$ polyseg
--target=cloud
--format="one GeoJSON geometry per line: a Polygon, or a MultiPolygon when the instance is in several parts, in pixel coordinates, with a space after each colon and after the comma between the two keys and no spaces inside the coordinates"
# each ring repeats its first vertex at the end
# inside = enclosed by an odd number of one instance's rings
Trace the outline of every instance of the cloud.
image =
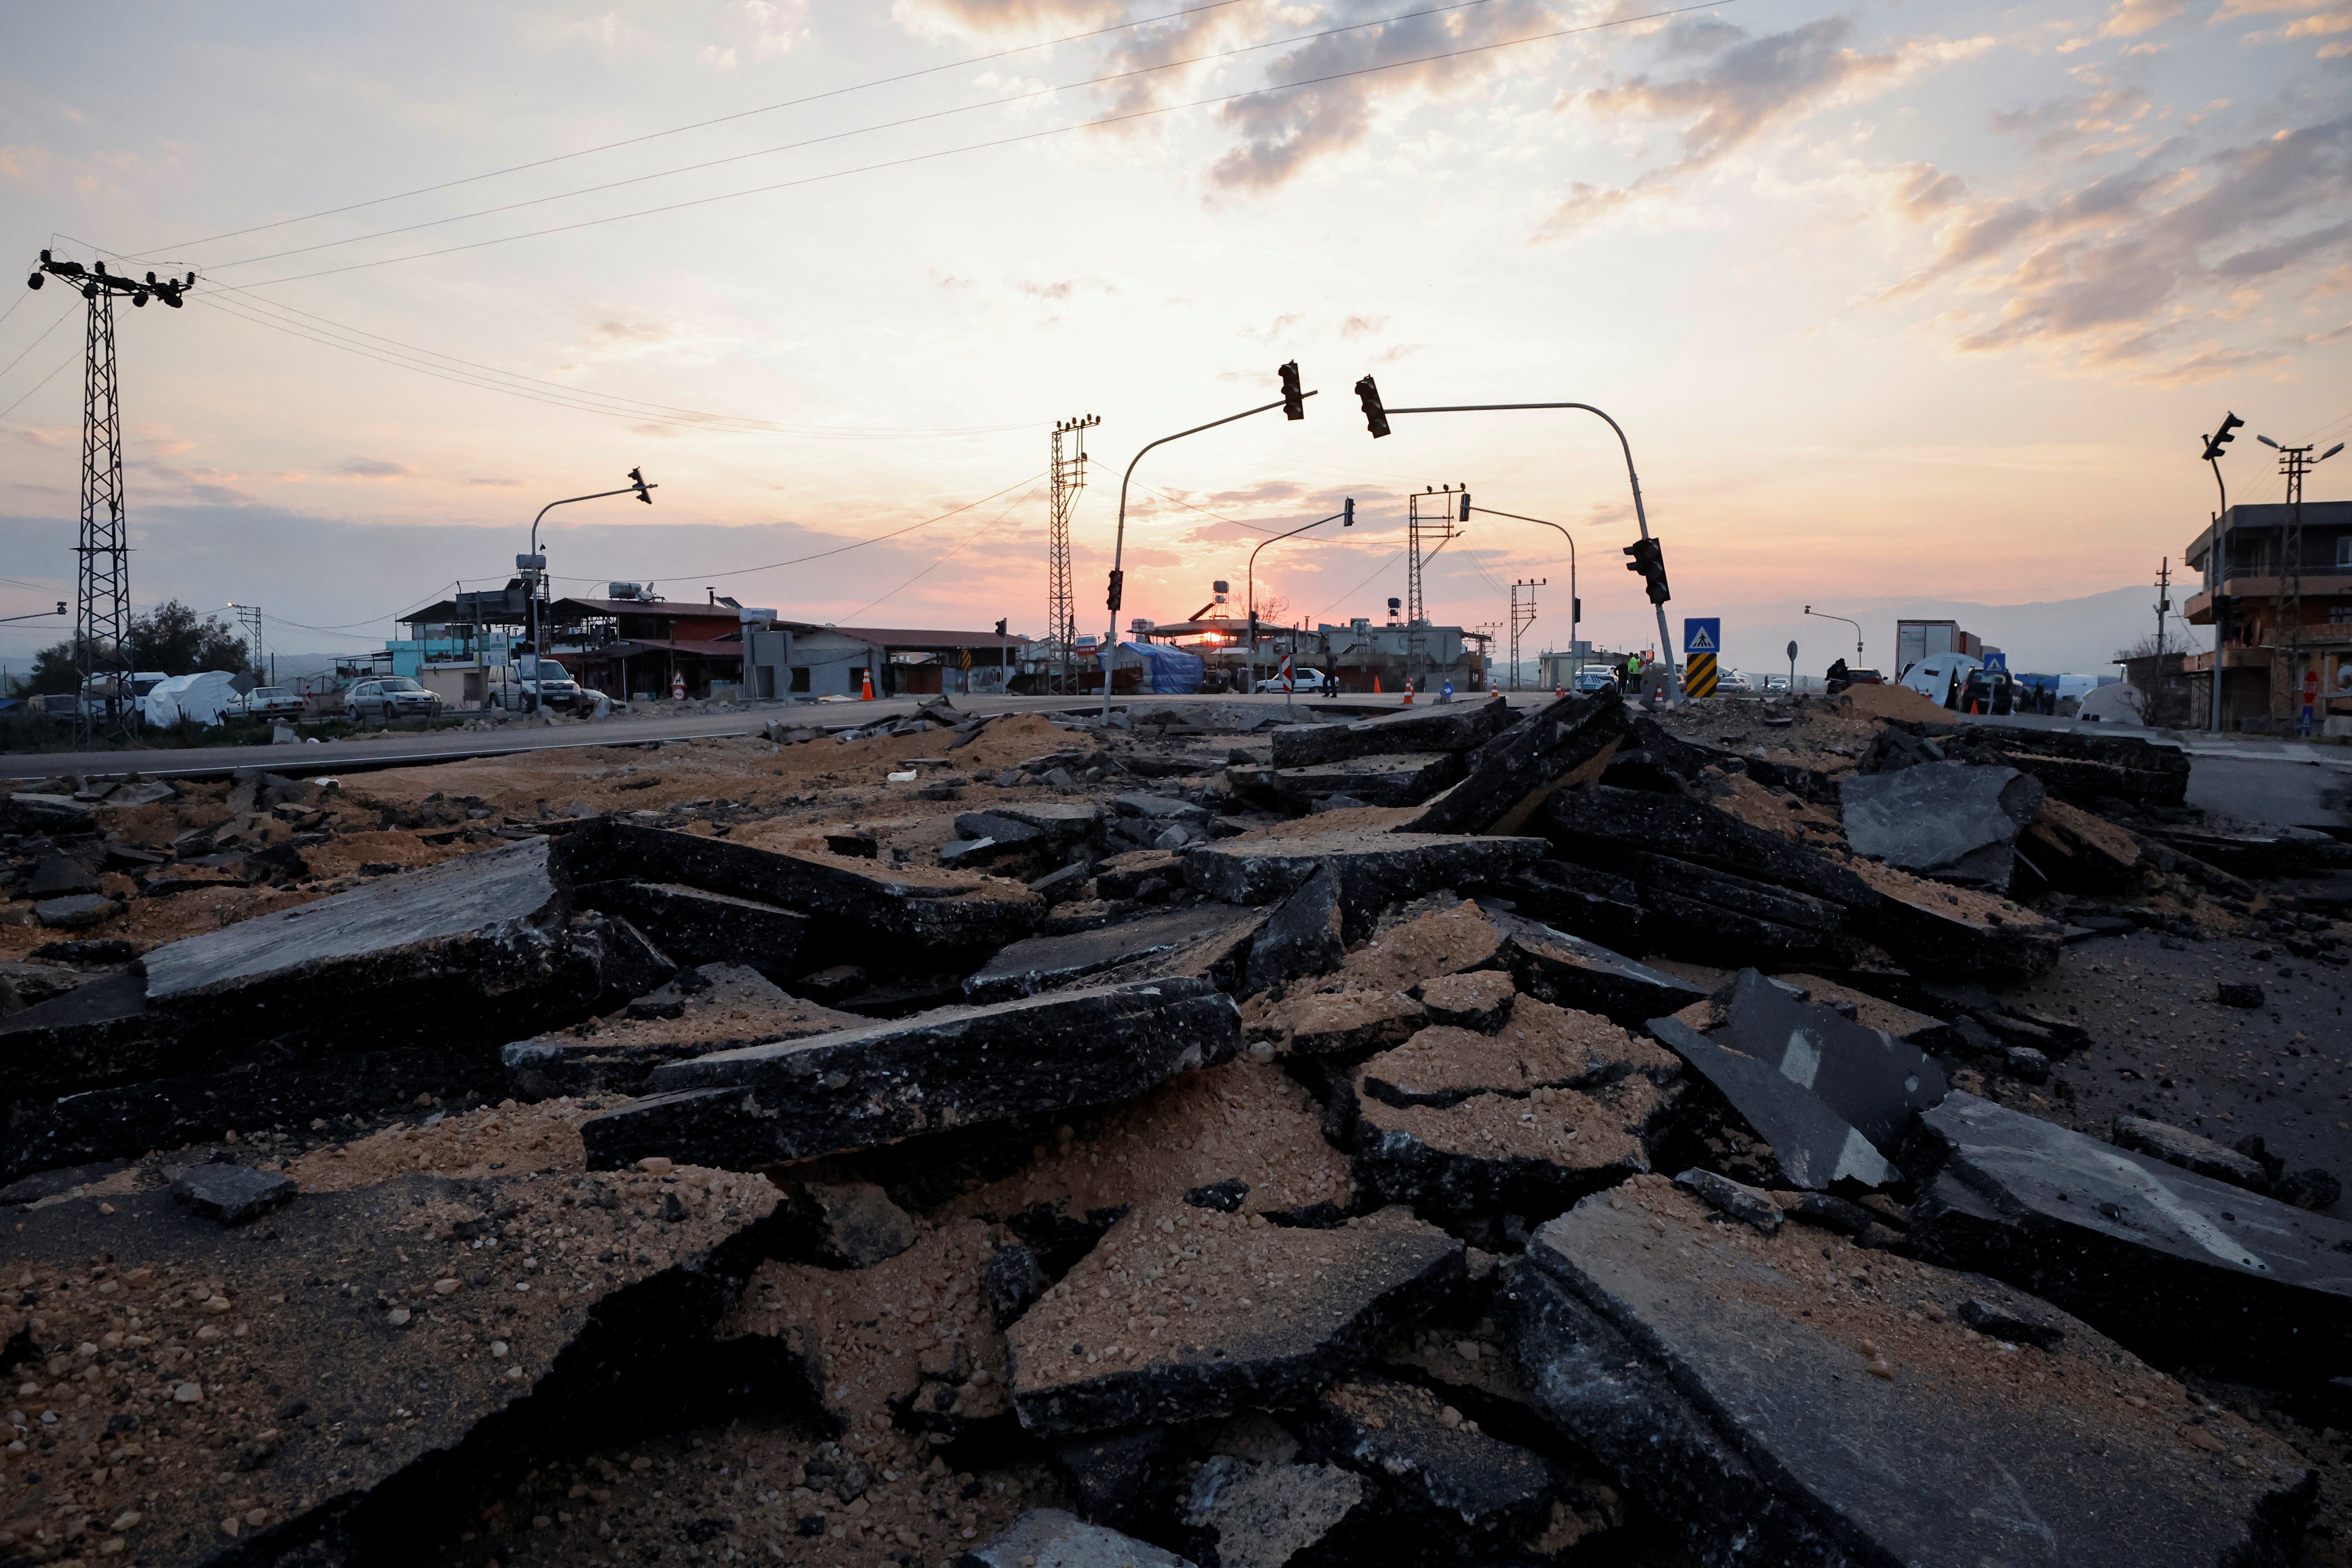
{"type": "MultiPolygon", "coordinates": [[[[2071,355],[2086,365],[2126,365],[2147,378],[2172,381],[2248,368],[2280,357],[2274,350],[2207,348],[2173,361],[2177,339],[2201,321],[2231,321],[2246,314],[2260,298],[2256,283],[2334,258],[2352,242],[2352,114],[2222,150],[2199,163],[2173,163],[2181,144],[2168,144],[2127,168],[2045,197],[1973,199],[1951,190],[1925,215],[1906,215],[1935,226],[1936,259],[1884,296],[1903,299],[1943,284],[1999,298],[1997,309],[1955,310],[1943,319],[1958,347],[1970,353],[2033,346],[2071,355]]],[[[1905,188],[1917,188],[1927,177],[1923,166],[1906,174],[1905,188]]]]}
{"type": "Polygon", "coordinates": [[[1123,0],[899,0],[892,6],[891,17],[906,29],[928,37],[946,32],[990,37],[1063,33],[1114,24],[1123,18],[1123,0]]]}
{"type": "MultiPolygon", "coordinates": [[[[2136,88],[2102,87],[2094,90],[2013,110],[1994,110],[1990,121],[1995,132],[2032,136],[2039,147],[2051,151],[2076,140],[2097,137],[2113,138],[2134,128],[2149,115],[2153,107],[2147,94],[2136,88]]],[[[2116,150],[2120,143],[2112,141],[2089,150],[2095,153],[2116,150]]]]}
{"type": "Polygon", "coordinates": [[[1849,46],[1855,26],[1849,17],[1825,17],[1780,32],[1752,37],[1743,29],[1716,21],[1673,24],[1657,36],[1656,47],[1665,62],[1701,61],[1697,68],[1680,75],[1635,74],[1580,93],[1562,93],[1554,107],[1573,108],[1600,120],[1635,119],[1679,123],[1680,155],[1672,164],[1651,170],[1624,187],[1576,182],[1557,205],[1543,232],[1555,237],[1581,227],[1637,198],[1670,191],[1676,180],[1714,165],[1772,131],[1840,99],[1893,85],[1926,68],[1979,56],[1992,46],[1989,38],[1914,40],[1888,52],[1864,53],[1849,46]]]}
{"type": "Polygon", "coordinates": [[[1367,140],[1378,108],[1399,100],[1464,92],[1520,60],[1535,58],[1525,51],[1431,58],[1538,33],[1555,19],[1537,0],[1499,0],[1490,7],[1402,19],[1312,40],[1280,57],[1267,69],[1271,82],[1317,85],[1255,94],[1223,106],[1219,116],[1244,142],[1213,163],[1209,175],[1212,185],[1225,192],[1262,194],[1279,189],[1317,162],[1349,152],[1367,140]]]}
{"type": "Polygon", "coordinates": [[[2099,36],[2108,37],[2137,37],[2183,14],[2188,9],[2183,0],[2117,0],[2107,20],[2099,30],[2099,36]]]}
{"type": "Polygon", "coordinates": [[[469,486],[511,488],[520,486],[520,481],[513,479],[471,478],[465,482],[469,486]]]}
{"type": "Polygon", "coordinates": [[[345,460],[336,471],[342,477],[367,479],[389,479],[414,476],[415,471],[408,466],[386,460],[363,458],[353,458],[345,460]]]}
{"type": "Polygon", "coordinates": [[[1350,315],[1344,320],[1340,328],[1341,338],[1350,340],[1377,331],[1386,324],[1389,319],[1385,316],[1350,315]]]}

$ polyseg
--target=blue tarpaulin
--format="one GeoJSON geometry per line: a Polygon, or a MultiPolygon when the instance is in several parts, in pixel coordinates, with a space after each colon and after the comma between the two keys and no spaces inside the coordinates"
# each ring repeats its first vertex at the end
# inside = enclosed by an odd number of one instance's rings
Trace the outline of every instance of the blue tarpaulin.
{"type": "Polygon", "coordinates": [[[1205,670],[1203,659],[1171,646],[1124,642],[1118,645],[1120,654],[1140,658],[1144,673],[1142,689],[1156,694],[1192,694],[1200,692],[1205,670]]]}

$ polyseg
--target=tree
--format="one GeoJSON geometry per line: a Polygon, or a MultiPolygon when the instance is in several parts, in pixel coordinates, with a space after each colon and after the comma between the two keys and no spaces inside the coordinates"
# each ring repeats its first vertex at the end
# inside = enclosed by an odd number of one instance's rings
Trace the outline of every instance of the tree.
{"type": "Polygon", "coordinates": [[[205,670],[244,671],[247,667],[249,648],[236,630],[211,615],[199,621],[194,611],[174,598],[133,619],[127,642],[133,669],[183,675],[205,670]]]}
{"type": "MultiPolygon", "coordinates": [[[[64,695],[80,690],[79,639],[60,642],[37,653],[31,673],[18,680],[19,690],[26,695],[64,695]]],[[[90,661],[93,669],[107,668],[110,661],[100,655],[90,661]]]]}
{"type": "Polygon", "coordinates": [[[1286,613],[1290,603],[1280,595],[1265,595],[1258,597],[1256,612],[1262,627],[1286,625],[1286,613]]]}

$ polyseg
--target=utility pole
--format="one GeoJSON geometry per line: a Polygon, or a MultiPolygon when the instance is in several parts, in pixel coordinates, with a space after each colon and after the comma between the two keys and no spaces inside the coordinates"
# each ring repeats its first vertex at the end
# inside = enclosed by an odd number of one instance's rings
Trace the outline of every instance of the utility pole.
{"type": "Polygon", "coordinates": [[[1511,586],[1512,595],[1509,638],[1511,668],[1511,689],[1517,691],[1521,688],[1520,667],[1521,640],[1524,629],[1537,619],[1536,588],[1548,584],[1548,579],[1515,581],[1511,586]],[[1523,607],[1518,594],[1521,588],[1528,590],[1523,607]]]}
{"type": "Polygon", "coordinates": [[[158,280],[151,270],[142,282],[107,272],[104,262],[94,260],[89,268],[43,249],[26,287],[38,290],[51,275],[79,289],[88,302],[75,647],[81,689],[77,698],[77,736],[86,743],[94,732],[87,693],[102,668],[115,674],[106,700],[108,731],[119,731],[131,710],[127,701],[129,595],[120,406],[112,304],[119,294],[142,308],[153,297],[176,309],[197,279],[192,270],[184,279],[158,280]]]}
{"type": "Polygon", "coordinates": [[[2156,637],[2156,654],[2158,660],[2158,679],[2162,680],[2161,660],[2165,652],[2165,624],[2170,608],[2168,588],[2168,556],[2161,561],[2158,582],[2159,597],[2156,606],[2157,624],[2156,637]]]}
{"type": "Polygon", "coordinates": [[[1466,521],[1470,498],[1465,485],[1458,493],[1450,484],[1441,489],[1424,486],[1424,492],[1409,495],[1408,579],[1406,603],[1408,679],[1419,683],[1425,673],[1427,611],[1424,590],[1424,564],[1457,536],[1456,521],[1466,521]]]}
{"type": "Polygon", "coordinates": [[[1050,470],[1049,584],[1048,634],[1062,647],[1062,670],[1056,690],[1066,695],[1074,689],[1076,626],[1070,547],[1070,521],[1075,504],[1084,486],[1087,459],[1084,431],[1099,424],[1099,417],[1090,415],[1056,423],[1054,428],[1050,470]]]}
{"type": "Polygon", "coordinates": [[[2257,440],[2279,452],[2281,471],[2286,479],[2286,521],[2283,532],[2275,615],[2278,625],[2273,636],[2273,687],[2274,717],[2292,719],[2297,705],[2301,637],[2301,579],[2303,568],[2303,500],[2305,477],[2311,468],[2345,449],[2342,441],[2314,458],[2311,445],[2287,447],[2258,434],[2257,440]],[[2284,707],[2278,707],[2283,690],[2284,707]]]}
{"type": "Polygon", "coordinates": [[[247,640],[251,668],[257,677],[268,685],[262,625],[262,612],[258,606],[233,603],[226,606],[234,612],[247,640]]]}

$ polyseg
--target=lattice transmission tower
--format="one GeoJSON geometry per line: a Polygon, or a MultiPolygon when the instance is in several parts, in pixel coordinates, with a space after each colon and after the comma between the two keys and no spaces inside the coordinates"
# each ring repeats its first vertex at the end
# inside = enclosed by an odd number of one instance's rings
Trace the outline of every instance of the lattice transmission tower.
{"type": "Polygon", "coordinates": [[[1061,648],[1061,668],[1056,689],[1065,694],[1075,689],[1075,648],[1076,631],[1069,535],[1071,515],[1086,479],[1085,431],[1100,424],[1099,417],[1090,415],[1056,423],[1054,428],[1052,445],[1049,552],[1049,636],[1061,648]]]}
{"type": "Polygon", "coordinates": [[[37,290],[53,275],[81,292],[88,303],[75,647],[79,676],[77,733],[86,742],[95,731],[91,695],[105,676],[105,730],[122,729],[130,717],[129,593],[121,423],[112,304],[117,296],[128,297],[137,308],[156,298],[177,309],[196,276],[159,281],[152,271],[141,281],[108,272],[103,262],[94,260],[89,268],[43,250],[27,286],[37,290]]]}
{"type": "Polygon", "coordinates": [[[1429,624],[1424,592],[1424,564],[1460,533],[1455,523],[1465,519],[1470,498],[1465,485],[1458,491],[1451,485],[1408,495],[1408,576],[1406,609],[1408,677],[1421,681],[1427,664],[1425,630],[1429,624]]]}
{"type": "Polygon", "coordinates": [[[1518,580],[1512,583],[1509,632],[1509,655],[1511,666],[1511,689],[1520,689],[1520,663],[1522,634],[1538,618],[1537,588],[1549,584],[1547,579],[1518,580]],[[1526,590],[1524,603],[1521,598],[1521,589],[1526,590]]]}

